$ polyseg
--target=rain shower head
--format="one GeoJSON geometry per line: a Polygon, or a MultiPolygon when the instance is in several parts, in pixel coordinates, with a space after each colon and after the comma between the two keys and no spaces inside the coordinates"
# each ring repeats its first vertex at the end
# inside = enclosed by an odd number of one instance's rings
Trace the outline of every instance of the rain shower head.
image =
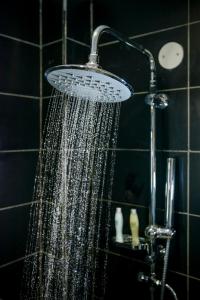
{"type": "Polygon", "coordinates": [[[59,91],[64,93],[70,96],[74,96],[80,99],[88,100],[96,102],[120,102],[129,99],[133,94],[133,90],[131,86],[125,81],[119,77],[109,72],[104,70],[97,67],[91,67],[87,65],[61,65],[48,69],[45,73],[47,80],[53,87],[59,91]]]}

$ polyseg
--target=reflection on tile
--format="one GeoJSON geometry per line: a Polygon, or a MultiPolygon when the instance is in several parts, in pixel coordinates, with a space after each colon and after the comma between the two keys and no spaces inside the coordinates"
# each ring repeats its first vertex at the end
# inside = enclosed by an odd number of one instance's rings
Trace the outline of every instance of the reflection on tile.
{"type": "Polygon", "coordinates": [[[200,215],[200,187],[199,183],[200,171],[200,154],[197,154],[194,153],[190,154],[190,213],[196,214],[200,215]]]}
{"type": "Polygon", "coordinates": [[[32,201],[32,196],[34,185],[35,170],[37,161],[37,152],[20,152],[18,153],[0,153],[0,187],[1,185],[0,194],[0,207],[3,207],[32,201]]]}
{"type": "Polygon", "coordinates": [[[1,241],[0,256],[0,265],[19,258],[25,255],[27,235],[28,225],[29,222],[30,206],[26,206],[0,211],[0,237],[1,241]]]}
{"type": "Polygon", "coordinates": [[[194,90],[190,90],[190,142],[191,150],[200,150],[200,138],[198,138],[199,134],[200,124],[200,89],[196,89],[194,90]]]}
{"type": "MultiPolygon", "coordinates": [[[[182,87],[186,86],[187,82],[187,66],[186,62],[187,58],[187,27],[176,29],[139,38],[133,40],[142,45],[146,48],[150,50],[154,56],[157,65],[158,81],[158,89],[165,89],[182,87]],[[182,63],[176,68],[171,70],[167,70],[161,67],[158,62],[158,54],[161,47],[168,42],[172,41],[177,42],[183,46],[184,50],[184,57],[182,63]]],[[[136,51],[131,48],[126,48],[118,43],[116,44],[102,47],[100,54],[100,63],[105,69],[110,71],[126,80],[130,84],[133,86],[136,92],[144,91],[148,91],[149,79],[149,67],[148,62],[145,57],[136,51]]]]}
{"type": "Polygon", "coordinates": [[[1,108],[0,115],[0,124],[1,122],[0,131],[0,150],[21,149],[35,149],[39,147],[39,104],[38,100],[24,99],[24,98],[5,96],[0,95],[1,108]]]}
{"type": "Polygon", "coordinates": [[[199,257],[200,249],[200,241],[198,237],[198,231],[200,227],[200,218],[198,217],[192,217],[191,215],[190,220],[190,239],[189,243],[190,247],[189,254],[190,252],[190,275],[195,277],[200,278],[200,255],[199,257]]]}
{"type": "Polygon", "coordinates": [[[200,63],[200,46],[199,39],[200,23],[196,24],[194,24],[190,26],[190,85],[193,86],[200,85],[200,71],[198,67],[197,67],[200,63]]]}
{"type": "Polygon", "coordinates": [[[174,207],[176,211],[180,211],[185,212],[187,209],[187,154],[181,153],[168,153],[164,153],[158,152],[157,155],[157,207],[160,208],[164,209],[165,207],[165,190],[166,176],[166,172],[167,158],[171,157],[176,159],[175,160],[176,166],[175,173],[176,171],[175,184],[175,190],[174,207]]]}
{"type": "Polygon", "coordinates": [[[149,186],[149,152],[124,151],[116,151],[116,160],[114,181],[113,190],[113,201],[125,202],[142,205],[148,205],[149,197],[150,193],[149,186]]]}
{"type": "Polygon", "coordinates": [[[173,1],[173,7],[169,1],[162,1],[156,0],[143,2],[138,0],[134,1],[126,0],[123,1],[119,0],[113,0],[109,1],[103,0],[94,0],[94,20],[95,26],[102,24],[108,25],[125,34],[129,36],[153,31],[173,26],[187,23],[187,0],[177,0],[173,1]]]}
{"type": "Polygon", "coordinates": [[[24,0],[19,1],[1,1],[0,20],[0,33],[8,35],[25,40],[32,42],[39,43],[39,1],[31,0],[28,1],[24,0]]]}
{"type": "Polygon", "coordinates": [[[23,261],[18,261],[20,262],[15,263],[3,268],[0,268],[0,279],[1,283],[0,294],[0,298],[4,300],[9,300],[13,299],[18,300],[20,299],[20,292],[22,276],[23,268],[23,261]]]}
{"type": "Polygon", "coordinates": [[[0,37],[0,54],[1,52],[0,67],[1,70],[0,75],[0,91],[3,92],[22,94],[33,96],[38,96],[39,94],[39,49],[35,47],[23,44],[15,41],[0,37]]]}

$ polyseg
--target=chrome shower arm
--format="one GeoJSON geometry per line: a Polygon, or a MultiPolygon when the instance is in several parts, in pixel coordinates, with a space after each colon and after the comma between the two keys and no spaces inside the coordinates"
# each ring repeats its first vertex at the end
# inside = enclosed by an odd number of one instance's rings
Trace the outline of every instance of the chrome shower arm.
{"type": "Polygon", "coordinates": [[[151,52],[143,47],[143,46],[135,42],[131,41],[118,32],[108,26],[104,25],[101,25],[96,28],[93,33],[92,39],[91,52],[89,57],[89,61],[88,65],[92,67],[97,67],[98,65],[98,47],[100,38],[104,32],[110,34],[116,38],[125,45],[135,49],[147,57],[149,61],[150,69],[150,92],[155,92],[156,88],[156,70],[155,61],[153,56],[151,52]]]}

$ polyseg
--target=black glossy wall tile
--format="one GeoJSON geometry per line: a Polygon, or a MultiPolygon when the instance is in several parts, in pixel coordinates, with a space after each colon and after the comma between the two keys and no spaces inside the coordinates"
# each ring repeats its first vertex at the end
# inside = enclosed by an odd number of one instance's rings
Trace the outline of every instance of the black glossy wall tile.
{"type": "Polygon", "coordinates": [[[200,216],[200,187],[199,183],[200,171],[200,154],[195,153],[191,153],[193,154],[190,154],[190,174],[189,172],[190,178],[190,213],[197,214],[199,214],[200,216]]]}
{"type": "MultiPolygon", "coordinates": [[[[140,38],[132,40],[135,41],[151,51],[155,58],[156,63],[157,67],[158,81],[158,89],[165,89],[183,87],[187,86],[187,63],[186,65],[187,57],[187,30],[186,25],[185,27],[166,31],[161,33],[153,34],[140,38]],[[176,42],[182,45],[184,49],[184,57],[182,62],[177,68],[170,70],[165,69],[160,66],[158,62],[158,55],[160,50],[163,45],[167,43],[172,41],[176,42]]],[[[100,64],[105,69],[110,71],[126,80],[130,84],[131,84],[136,92],[144,91],[148,91],[149,81],[149,67],[148,60],[142,55],[135,50],[131,48],[126,48],[118,43],[100,48],[100,64]]]]}
{"type": "MultiPolygon", "coordinates": [[[[179,299],[183,300],[187,300],[187,279],[185,276],[181,276],[181,275],[170,272],[168,272],[166,281],[174,290],[175,291],[178,298],[179,299]]],[[[171,293],[166,288],[166,295],[165,293],[166,299],[170,299],[168,300],[173,299],[171,293]]],[[[190,299],[193,300],[193,298],[190,299]]]]}
{"type": "Polygon", "coordinates": [[[0,265],[13,260],[23,257],[25,254],[28,225],[29,221],[30,205],[24,206],[0,211],[0,236],[1,240],[0,259],[0,265]]]}
{"type": "MultiPolygon", "coordinates": [[[[109,254],[108,258],[107,275],[108,280],[107,281],[105,293],[104,297],[100,299],[108,300],[113,299],[121,300],[122,299],[129,299],[130,295],[134,295],[134,299],[138,300],[141,299],[150,300],[149,290],[147,285],[137,282],[137,276],[138,272],[144,271],[145,272],[147,268],[143,264],[115,255],[109,254]]],[[[103,282],[100,276],[96,282],[98,283],[96,294],[98,297],[102,297],[102,289],[98,286],[103,282]]],[[[103,253],[100,258],[102,260],[103,253]]]]}
{"type": "Polygon", "coordinates": [[[170,256],[169,261],[169,269],[172,270],[186,274],[187,272],[187,217],[184,215],[179,214],[175,214],[174,217],[174,229],[176,230],[176,234],[175,235],[171,242],[170,256]]]}
{"type": "Polygon", "coordinates": [[[95,26],[102,24],[108,25],[125,34],[129,36],[161,29],[177,25],[184,24],[187,22],[187,0],[177,0],[173,1],[173,5],[167,1],[152,0],[154,1],[142,1],[138,0],[134,1],[126,0],[122,1],[118,0],[113,0],[109,1],[103,0],[94,0],[94,22],[95,26]]]}
{"type": "Polygon", "coordinates": [[[190,262],[190,275],[195,277],[200,278],[200,255],[199,257],[200,249],[200,241],[198,238],[198,231],[200,227],[200,218],[198,217],[192,217],[191,215],[190,220],[190,235],[189,244],[190,250],[189,248],[190,258],[189,256],[190,262]]]}
{"type": "Polygon", "coordinates": [[[0,150],[23,149],[35,149],[39,147],[39,101],[30,99],[0,95],[1,110],[0,113],[0,150]]]}
{"type": "Polygon", "coordinates": [[[90,0],[68,0],[68,36],[77,40],[90,44],[90,0]]]}
{"type": "Polygon", "coordinates": [[[1,1],[0,18],[0,33],[32,42],[39,43],[39,1],[31,0],[28,1],[24,0],[18,1],[1,1]]]}
{"type": "Polygon", "coordinates": [[[31,46],[12,40],[0,37],[0,51],[1,55],[0,66],[1,71],[0,76],[0,92],[23,94],[34,96],[39,96],[39,48],[31,46]]]}
{"type": "Polygon", "coordinates": [[[0,292],[0,298],[3,300],[9,300],[13,299],[18,300],[20,299],[20,293],[23,265],[23,261],[18,261],[20,262],[15,263],[3,268],[0,268],[0,279],[1,283],[0,292]]]}
{"type": "Polygon", "coordinates": [[[175,91],[171,92],[167,92],[169,99],[169,103],[168,107],[162,110],[156,109],[156,122],[157,128],[156,126],[157,136],[157,149],[162,149],[169,150],[167,149],[180,150],[187,150],[187,132],[188,128],[187,105],[187,91],[175,91]]]}
{"type": "Polygon", "coordinates": [[[191,150],[200,150],[200,140],[199,136],[200,120],[200,89],[196,89],[194,90],[190,90],[190,146],[191,150]]]}
{"type": "Polygon", "coordinates": [[[46,43],[54,41],[58,39],[62,38],[62,5],[63,1],[61,0],[44,0],[42,1],[43,5],[43,43],[46,43]]]}
{"type": "Polygon", "coordinates": [[[199,37],[200,27],[200,23],[198,23],[190,26],[190,85],[193,86],[200,85],[200,71],[197,67],[200,63],[200,48],[199,37]]]}
{"type": "MultiPolygon", "coordinates": [[[[67,0],[67,36],[83,42],[89,43],[90,39],[90,0],[67,0]]],[[[43,43],[51,42],[56,40],[62,38],[62,8],[63,0],[43,0],[43,43]]]]}
{"type": "Polygon", "coordinates": [[[164,152],[165,153],[157,152],[157,207],[163,209],[165,208],[165,192],[166,174],[167,158],[171,158],[169,157],[175,158],[176,167],[175,172],[176,172],[175,183],[174,210],[179,211],[185,212],[187,209],[187,183],[186,185],[187,179],[187,155],[186,153],[164,152]]]}
{"type": "Polygon", "coordinates": [[[34,186],[34,182],[35,172],[37,161],[37,152],[16,152],[11,153],[0,153],[0,187],[1,185],[0,194],[0,207],[3,207],[32,201],[32,195],[34,186]]]}
{"type": "Polygon", "coordinates": [[[150,141],[150,111],[149,106],[146,105],[144,101],[145,95],[136,95],[121,104],[121,110],[119,126],[118,140],[117,147],[127,149],[149,149],[150,141]]]}
{"type": "Polygon", "coordinates": [[[131,151],[116,151],[116,160],[114,180],[113,189],[113,200],[121,202],[143,205],[148,205],[150,195],[149,180],[150,182],[149,175],[149,152],[131,151]]]}
{"type": "Polygon", "coordinates": [[[200,20],[200,2],[197,0],[190,0],[190,22],[196,21],[200,20]]]}
{"type": "Polygon", "coordinates": [[[191,300],[196,299],[197,295],[199,294],[200,286],[200,280],[190,279],[189,284],[190,289],[189,290],[189,296],[191,300]]]}
{"type": "MultiPolygon", "coordinates": [[[[43,51],[43,75],[47,69],[54,66],[62,64],[62,46],[61,42],[48,46],[46,46],[43,51]]],[[[89,50],[90,49],[86,47],[73,42],[68,40],[67,43],[67,63],[70,64],[85,64],[88,60],[89,50]]],[[[51,95],[52,89],[48,82],[46,80],[44,76],[43,78],[43,96],[47,96],[51,95]]]]}

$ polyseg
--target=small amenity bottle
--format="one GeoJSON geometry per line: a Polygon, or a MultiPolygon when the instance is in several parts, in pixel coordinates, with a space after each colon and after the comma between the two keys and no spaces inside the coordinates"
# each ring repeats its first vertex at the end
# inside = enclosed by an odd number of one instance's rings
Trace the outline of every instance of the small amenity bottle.
{"type": "Polygon", "coordinates": [[[120,207],[118,207],[116,208],[115,217],[115,222],[116,238],[116,242],[121,243],[123,243],[123,218],[122,211],[120,207]]]}
{"type": "Polygon", "coordinates": [[[139,221],[136,209],[131,209],[130,216],[130,226],[132,238],[132,246],[133,248],[139,245],[139,221]]]}

